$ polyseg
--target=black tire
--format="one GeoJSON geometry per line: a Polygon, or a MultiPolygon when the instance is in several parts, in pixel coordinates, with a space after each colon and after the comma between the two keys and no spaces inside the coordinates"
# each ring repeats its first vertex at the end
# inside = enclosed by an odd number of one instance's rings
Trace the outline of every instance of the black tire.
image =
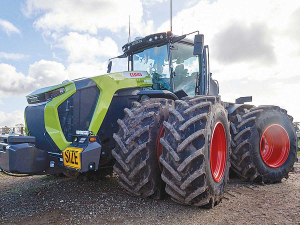
{"type": "Polygon", "coordinates": [[[194,97],[188,97],[175,101],[175,109],[169,109],[170,113],[168,122],[164,122],[165,130],[165,136],[161,139],[161,143],[164,147],[162,155],[160,157],[160,161],[163,167],[162,178],[166,185],[166,191],[174,201],[183,204],[198,206],[204,206],[211,208],[220,202],[224,193],[228,178],[230,164],[229,160],[230,150],[230,136],[228,116],[226,111],[219,97],[207,96],[198,96],[194,97]],[[223,169],[223,174],[218,182],[214,178],[211,171],[210,158],[212,135],[216,126],[220,122],[224,128],[224,151],[226,155],[224,159],[225,163],[223,169]]]}
{"type": "Polygon", "coordinates": [[[232,147],[231,164],[232,170],[245,179],[259,183],[271,183],[280,182],[282,178],[287,178],[290,171],[292,171],[294,163],[297,161],[297,139],[295,129],[292,122],[292,117],[288,115],[286,111],[276,106],[262,106],[258,107],[254,107],[249,110],[242,107],[235,112],[230,117],[232,141],[231,143],[232,147]],[[263,133],[269,126],[274,125],[279,125],[284,128],[288,136],[290,149],[286,161],[280,166],[275,168],[269,167],[262,157],[260,150],[261,148],[260,144],[263,133]]]}
{"type": "Polygon", "coordinates": [[[66,170],[66,171],[62,173],[68,178],[74,179],[75,180],[79,177],[80,173],[81,172],[70,170],[66,170]]]}
{"type": "Polygon", "coordinates": [[[124,108],[125,116],[123,120],[118,120],[119,128],[120,126],[118,133],[113,135],[116,142],[116,148],[111,152],[116,160],[114,167],[114,171],[118,174],[119,178],[118,180],[120,185],[125,188],[128,192],[136,196],[147,197],[158,199],[163,197],[164,189],[164,184],[162,181],[160,176],[161,172],[158,165],[157,148],[159,134],[163,126],[163,121],[168,120],[168,111],[169,107],[173,107],[173,101],[166,99],[147,99],[140,102],[134,102],[132,109],[124,108]]]}

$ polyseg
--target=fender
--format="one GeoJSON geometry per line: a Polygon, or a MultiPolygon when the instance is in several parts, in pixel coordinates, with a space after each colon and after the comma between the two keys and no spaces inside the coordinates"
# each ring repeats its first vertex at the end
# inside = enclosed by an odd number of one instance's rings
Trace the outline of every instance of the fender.
{"type": "Polygon", "coordinates": [[[139,95],[141,100],[142,96],[148,96],[150,98],[165,98],[173,100],[179,100],[179,98],[173,93],[169,91],[165,90],[143,90],[145,91],[141,91],[136,94],[139,95]]]}
{"type": "Polygon", "coordinates": [[[243,108],[250,109],[254,107],[254,105],[244,104],[227,103],[226,103],[225,106],[226,110],[228,111],[228,115],[230,115],[236,111],[238,109],[242,107],[243,108]]]}

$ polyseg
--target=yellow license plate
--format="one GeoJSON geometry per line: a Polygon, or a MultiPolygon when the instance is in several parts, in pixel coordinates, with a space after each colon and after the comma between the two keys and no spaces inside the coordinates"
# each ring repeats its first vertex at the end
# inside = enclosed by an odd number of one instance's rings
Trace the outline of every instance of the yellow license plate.
{"type": "Polygon", "coordinates": [[[67,147],[63,152],[63,158],[64,166],[76,169],[81,169],[81,163],[80,154],[83,149],[81,148],[71,147],[67,147]]]}

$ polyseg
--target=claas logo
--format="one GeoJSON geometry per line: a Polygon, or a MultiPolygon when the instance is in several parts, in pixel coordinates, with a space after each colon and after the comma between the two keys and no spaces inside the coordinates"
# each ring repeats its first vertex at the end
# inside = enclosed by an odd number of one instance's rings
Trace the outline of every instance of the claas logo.
{"type": "Polygon", "coordinates": [[[139,77],[143,76],[142,73],[130,73],[130,77],[139,77]]]}

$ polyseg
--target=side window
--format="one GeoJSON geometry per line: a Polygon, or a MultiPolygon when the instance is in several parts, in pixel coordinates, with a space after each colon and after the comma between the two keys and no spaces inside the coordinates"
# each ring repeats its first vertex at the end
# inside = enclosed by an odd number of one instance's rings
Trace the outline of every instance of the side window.
{"type": "Polygon", "coordinates": [[[199,65],[198,56],[194,56],[193,53],[193,47],[194,46],[181,43],[177,43],[171,52],[172,62],[175,74],[174,81],[175,87],[175,91],[181,90],[181,89],[185,91],[189,96],[195,96],[196,79],[199,72],[199,65]]]}

